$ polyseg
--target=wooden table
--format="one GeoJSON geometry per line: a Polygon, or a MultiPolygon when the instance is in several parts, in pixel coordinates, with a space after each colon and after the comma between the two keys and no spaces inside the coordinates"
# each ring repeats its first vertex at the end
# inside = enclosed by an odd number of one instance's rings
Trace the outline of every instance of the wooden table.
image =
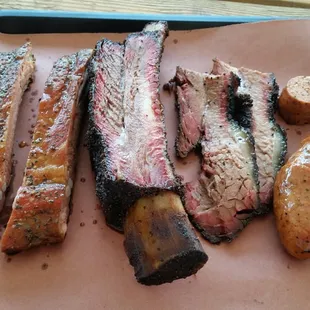
{"type": "Polygon", "coordinates": [[[226,1],[222,0],[165,0],[0,0],[0,9],[30,9],[74,11],[119,12],[159,13],[178,14],[220,15],[248,15],[275,16],[310,17],[310,0],[300,0],[296,1],[290,0],[274,0],[262,1],[256,0],[252,1],[248,0],[230,0],[226,1]]]}

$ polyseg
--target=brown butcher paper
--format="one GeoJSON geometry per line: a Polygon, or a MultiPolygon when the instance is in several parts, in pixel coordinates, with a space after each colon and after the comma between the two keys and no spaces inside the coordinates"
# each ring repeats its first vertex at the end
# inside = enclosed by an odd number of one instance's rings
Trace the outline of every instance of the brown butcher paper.
{"type": "MultiPolygon", "coordinates": [[[[209,259],[205,266],[194,276],[159,286],[147,287],[137,283],[123,247],[123,236],[107,227],[95,193],[94,177],[84,139],[80,145],[76,179],[74,185],[72,208],[66,240],[61,244],[37,248],[12,256],[0,255],[0,309],[46,310],[53,309],[103,309],[116,310],[157,309],[161,310],[182,309],[310,309],[310,261],[298,261],[287,254],[281,245],[276,231],[274,218],[272,214],[253,220],[231,244],[212,245],[199,236],[209,259]]],[[[281,89],[291,77],[310,74],[310,21],[276,21],[191,31],[171,32],[165,44],[160,77],[161,86],[174,76],[177,65],[202,72],[210,71],[212,67],[212,58],[216,57],[236,67],[242,66],[265,72],[274,72],[281,89]]],[[[80,49],[94,47],[97,40],[106,37],[113,40],[123,40],[126,34],[55,34],[33,35],[10,35],[0,34],[0,51],[8,51],[21,45],[27,40],[31,40],[37,68],[35,80],[25,95],[18,120],[14,151],[14,177],[10,192],[7,198],[5,212],[10,207],[17,189],[21,183],[24,167],[29,150],[32,126],[36,120],[38,101],[42,93],[44,83],[55,60],[62,55],[76,52],[80,49]]],[[[180,174],[188,181],[194,179],[199,171],[198,158],[192,154],[184,160],[176,160],[174,152],[174,142],[177,126],[173,95],[163,92],[161,87],[161,99],[164,104],[169,143],[169,151],[180,174]]],[[[301,140],[309,134],[310,126],[289,126],[280,120],[288,135],[288,157],[297,149],[301,140]]],[[[2,213],[1,219],[4,223],[6,216],[2,213]]]]}

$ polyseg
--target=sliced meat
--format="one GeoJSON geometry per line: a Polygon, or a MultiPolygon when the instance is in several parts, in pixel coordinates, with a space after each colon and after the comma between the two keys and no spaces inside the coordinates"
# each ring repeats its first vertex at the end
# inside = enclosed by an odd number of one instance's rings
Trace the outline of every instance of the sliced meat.
{"type": "Polygon", "coordinates": [[[194,71],[182,68],[178,66],[176,70],[174,81],[176,85],[176,98],[177,96],[176,107],[178,112],[179,124],[178,132],[176,142],[175,144],[177,156],[183,158],[187,156],[189,152],[195,148],[200,141],[202,129],[202,118],[206,100],[206,96],[203,78],[204,74],[194,71]]]}
{"type": "Polygon", "coordinates": [[[32,53],[32,47],[30,42],[29,42],[19,48],[11,52],[0,53],[0,137],[0,210],[2,209],[5,198],[6,191],[10,182],[12,163],[11,159],[14,140],[15,129],[20,105],[22,101],[22,97],[30,82],[34,73],[35,67],[35,60],[32,53]]]}
{"type": "Polygon", "coordinates": [[[201,142],[203,159],[202,164],[202,171],[198,180],[186,184],[186,209],[194,223],[206,239],[213,243],[218,243],[223,240],[231,240],[242,230],[259,206],[257,168],[254,147],[254,140],[250,133],[240,126],[232,118],[235,107],[235,95],[239,80],[234,73],[220,75],[203,75],[203,81],[205,89],[206,99],[202,122],[202,127],[204,131],[201,142]]]}
{"type": "Polygon", "coordinates": [[[14,200],[12,213],[1,241],[1,250],[9,254],[14,253],[39,245],[60,242],[65,238],[69,211],[69,203],[73,185],[76,156],[75,152],[78,140],[82,106],[82,101],[85,77],[86,67],[92,54],[92,50],[83,50],[78,53],[60,58],[54,65],[45,85],[44,92],[39,104],[38,118],[35,128],[30,152],[28,157],[22,186],[20,187],[14,200]]]}
{"type": "Polygon", "coordinates": [[[255,141],[255,148],[259,172],[260,194],[261,207],[259,208],[258,213],[264,213],[270,210],[272,204],[273,188],[275,177],[278,171],[283,164],[287,150],[286,135],[284,130],[276,123],[274,114],[277,102],[279,88],[277,83],[273,74],[269,73],[262,73],[258,71],[245,68],[235,68],[215,58],[212,73],[219,74],[233,72],[239,77],[241,81],[238,93],[241,94],[250,95],[252,102],[252,121],[248,124],[255,141]]]}
{"type": "Polygon", "coordinates": [[[89,145],[93,168],[96,176],[96,191],[104,209],[107,224],[119,231],[123,230],[124,217],[129,207],[139,198],[148,195],[154,194],[163,188],[179,192],[180,180],[174,173],[174,169],[167,153],[167,144],[164,120],[163,107],[159,99],[158,87],[159,83],[159,67],[163,48],[163,44],[168,32],[166,23],[155,23],[147,26],[143,32],[130,34],[124,44],[115,43],[105,39],[97,44],[91,66],[92,70],[90,99],[91,103],[89,109],[90,118],[89,127],[89,145]],[[145,31],[149,29],[157,29],[154,31],[145,31]]]}

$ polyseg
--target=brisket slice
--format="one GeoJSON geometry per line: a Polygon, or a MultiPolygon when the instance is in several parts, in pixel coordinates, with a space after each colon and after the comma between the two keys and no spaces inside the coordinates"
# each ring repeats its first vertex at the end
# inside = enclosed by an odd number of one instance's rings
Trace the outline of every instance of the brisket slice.
{"type": "Polygon", "coordinates": [[[204,131],[201,142],[203,159],[202,160],[202,170],[198,180],[186,184],[185,205],[192,221],[206,239],[213,243],[218,243],[223,240],[232,240],[239,231],[243,229],[259,205],[257,169],[254,147],[254,140],[250,133],[238,125],[232,118],[235,108],[235,95],[239,80],[234,73],[221,75],[203,75],[206,99],[202,122],[202,127],[204,131]]]}
{"type": "Polygon", "coordinates": [[[129,207],[142,196],[152,195],[164,189],[180,192],[180,180],[175,174],[167,152],[167,141],[164,120],[163,107],[159,98],[159,70],[164,41],[168,33],[167,23],[161,22],[148,24],[142,32],[130,34],[123,45],[104,39],[97,44],[91,66],[89,120],[89,128],[88,132],[91,160],[96,179],[96,192],[102,204],[107,224],[117,230],[123,231],[124,217],[129,207]]]}
{"type": "Polygon", "coordinates": [[[2,209],[5,198],[5,194],[10,182],[12,163],[12,152],[14,141],[14,137],[18,114],[24,92],[31,81],[35,68],[35,60],[32,53],[32,47],[30,41],[19,48],[10,52],[6,52],[0,53],[0,210],[2,209]]]}
{"type": "MultiPolygon", "coordinates": [[[[206,96],[204,84],[204,78],[205,74],[191,70],[182,68],[177,66],[175,77],[163,87],[169,91],[171,87],[174,88],[176,95],[176,107],[178,114],[179,123],[177,136],[175,144],[176,154],[179,157],[184,158],[194,149],[199,145],[203,131],[202,125],[203,113],[206,101],[206,96]]],[[[244,125],[251,121],[251,108],[252,102],[249,95],[244,94],[236,96],[236,101],[233,118],[237,120],[241,119],[244,125]]]]}
{"type": "Polygon", "coordinates": [[[83,50],[78,53],[60,58],[55,64],[46,82],[43,94],[39,104],[38,116],[28,157],[22,186],[19,188],[13,204],[13,210],[1,241],[1,251],[11,254],[39,245],[60,242],[65,238],[69,213],[69,203],[74,180],[76,157],[75,151],[77,146],[82,109],[82,99],[85,94],[82,90],[84,85],[87,65],[92,54],[92,50],[83,50]]]}
{"type": "Polygon", "coordinates": [[[193,150],[197,146],[200,141],[202,129],[202,118],[206,100],[206,96],[203,78],[204,74],[182,68],[178,66],[176,70],[176,74],[174,80],[176,88],[176,98],[177,96],[176,106],[178,113],[179,123],[177,136],[175,144],[177,156],[183,158],[187,156],[189,152],[193,150]]]}
{"type": "MultiPolygon", "coordinates": [[[[261,207],[257,212],[264,213],[269,210],[272,203],[273,193],[273,189],[275,177],[278,171],[283,164],[287,149],[286,135],[284,130],[276,123],[275,116],[275,112],[277,101],[279,88],[274,75],[270,73],[263,73],[258,71],[245,68],[235,68],[215,58],[212,73],[219,74],[233,72],[240,78],[241,82],[238,92],[239,96],[250,95],[252,103],[251,121],[248,123],[243,122],[243,118],[239,119],[242,126],[248,126],[255,140],[255,148],[259,172],[260,194],[261,207]]],[[[239,114],[242,115],[242,110],[239,114]]]]}

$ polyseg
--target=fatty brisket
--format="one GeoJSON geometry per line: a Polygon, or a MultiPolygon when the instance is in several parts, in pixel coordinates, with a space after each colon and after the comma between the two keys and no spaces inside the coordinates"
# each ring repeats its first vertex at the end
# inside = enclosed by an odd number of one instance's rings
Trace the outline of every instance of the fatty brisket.
{"type": "MultiPolygon", "coordinates": [[[[276,81],[274,74],[270,73],[263,73],[256,70],[245,68],[236,68],[215,58],[212,73],[219,74],[234,72],[240,79],[240,85],[238,92],[238,96],[250,96],[251,100],[251,113],[250,117],[246,117],[247,123],[244,123],[242,118],[239,118],[240,125],[249,128],[255,140],[255,149],[258,167],[258,174],[260,186],[260,197],[261,205],[257,213],[265,213],[269,211],[272,205],[273,191],[275,176],[284,163],[284,159],[287,151],[286,133],[277,123],[275,119],[275,113],[277,105],[279,87],[276,81]]],[[[242,115],[243,112],[241,108],[238,115],[242,115]]]]}
{"type": "MultiPolygon", "coordinates": [[[[239,85],[239,79],[235,74],[211,75],[184,69],[177,68],[176,82],[178,103],[181,116],[181,122],[185,123],[188,117],[188,124],[193,124],[193,131],[196,130],[196,144],[199,139],[202,150],[202,170],[198,179],[186,184],[185,199],[185,207],[192,221],[206,239],[213,243],[218,243],[224,240],[231,240],[244,228],[259,206],[257,168],[253,136],[248,131],[240,126],[233,118],[237,107],[236,92],[239,85]]],[[[187,126],[179,130],[178,144],[181,140],[180,134],[186,134],[188,138],[190,133],[187,126]]]]}

